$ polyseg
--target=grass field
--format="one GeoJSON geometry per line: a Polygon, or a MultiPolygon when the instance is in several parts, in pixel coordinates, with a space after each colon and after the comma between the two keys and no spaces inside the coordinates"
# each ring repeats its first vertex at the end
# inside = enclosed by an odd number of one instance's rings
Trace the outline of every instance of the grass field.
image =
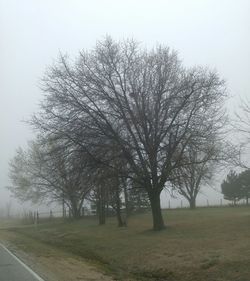
{"type": "MultiPolygon", "coordinates": [[[[28,252],[32,250],[34,244],[39,242],[84,258],[95,264],[119,280],[196,281],[250,281],[250,208],[244,207],[229,208],[200,208],[194,211],[181,209],[164,212],[164,217],[167,224],[166,230],[159,232],[151,231],[151,214],[143,214],[134,216],[129,219],[127,228],[117,228],[115,219],[109,219],[106,226],[98,226],[96,220],[87,218],[74,222],[58,222],[43,224],[36,226],[11,228],[5,231],[5,238],[9,234],[12,238],[12,242],[17,244],[28,252]]],[[[43,249],[39,246],[39,255],[43,255],[43,249]]]]}

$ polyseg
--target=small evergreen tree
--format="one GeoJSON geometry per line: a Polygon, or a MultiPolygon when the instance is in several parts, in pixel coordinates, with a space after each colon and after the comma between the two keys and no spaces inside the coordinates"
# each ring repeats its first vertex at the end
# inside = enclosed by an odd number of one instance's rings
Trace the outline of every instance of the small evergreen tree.
{"type": "Polygon", "coordinates": [[[248,205],[250,196],[250,171],[249,169],[240,173],[238,177],[239,184],[240,186],[241,198],[244,198],[246,200],[246,204],[248,205]]]}
{"type": "Polygon", "coordinates": [[[237,173],[235,171],[231,170],[224,181],[222,182],[221,187],[222,194],[224,195],[224,199],[233,201],[233,204],[236,205],[236,202],[241,199],[242,196],[241,191],[240,184],[239,182],[237,173]]]}

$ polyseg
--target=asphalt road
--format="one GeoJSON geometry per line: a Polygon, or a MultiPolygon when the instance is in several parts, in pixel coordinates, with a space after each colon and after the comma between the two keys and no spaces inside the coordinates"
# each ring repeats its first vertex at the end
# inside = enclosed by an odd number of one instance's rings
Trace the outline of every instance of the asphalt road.
{"type": "Polygon", "coordinates": [[[2,245],[0,243],[0,281],[45,281],[41,278],[26,265],[15,256],[6,248],[2,245]]]}

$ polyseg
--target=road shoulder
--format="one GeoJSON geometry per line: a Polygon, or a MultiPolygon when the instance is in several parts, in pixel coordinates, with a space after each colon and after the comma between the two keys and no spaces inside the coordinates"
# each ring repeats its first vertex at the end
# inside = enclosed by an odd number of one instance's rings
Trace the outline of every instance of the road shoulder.
{"type": "Polygon", "coordinates": [[[110,281],[114,279],[104,273],[97,267],[88,263],[88,262],[80,257],[65,252],[43,243],[35,241],[26,237],[21,237],[12,232],[6,231],[1,231],[0,236],[1,243],[6,246],[6,247],[46,281],[102,281],[110,281]]]}

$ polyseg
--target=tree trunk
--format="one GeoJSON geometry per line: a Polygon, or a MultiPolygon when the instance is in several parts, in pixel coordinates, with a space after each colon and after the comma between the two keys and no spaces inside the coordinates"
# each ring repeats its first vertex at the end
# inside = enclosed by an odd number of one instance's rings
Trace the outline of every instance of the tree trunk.
{"type": "Polygon", "coordinates": [[[121,211],[121,209],[119,208],[116,209],[116,214],[118,223],[118,227],[121,227],[126,226],[126,223],[122,216],[121,211]]]}
{"type": "Polygon", "coordinates": [[[106,222],[105,205],[102,203],[104,202],[98,202],[99,207],[98,210],[99,225],[104,225],[106,222]]]}
{"type": "Polygon", "coordinates": [[[149,192],[149,196],[151,207],[153,222],[153,230],[157,231],[162,230],[165,228],[165,227],[162,215],[160,203],[160,192],[149,192]]]}
{"type": "Polygon", "coordinates": [[[192,197],[193,198],[189,199],[190,209],[195,209],[196,207],[196,199],[192,197]]]}
{"type": "Polygon", "coordinates": [[[62,201],[62,211],[63,215],[62,213],[64,219],[66,216],[65,202],[64,194],[63,192],[62,201]]]}
{"type": "Polygon", "coordinates": [[[116,214],[118,222],[118,227],[121,227],[126,226],[126,222],[124,218],[122,217],[121,210],[121,205],[120,194],[118,186],[116,189],[116,214]]]}
{"type": "Polygon", "coordinates": [[[234,197],[233,202],[233,206],[236,206],[236,199],[234,197]]]}
{"type": "Polygon", "coordinates": [[[249,198],[250,197],[246,196],[246,205],[249,205],[249,198]]]}
{"type": "Polygon", "coordinates": [[[103,187],[99,187],[98,191],[99,195],[98,193],[97,210],[97,212],[99,220],[99,225],[104,225],[106,222],[106,203],[104,191],[103,189],[104,189],[103,187]]]}
{"type": "Polygon", "coordinates": [[[129,206],[130,208],[129,204],[128,193],[126,184],[124,184],[124,198],[125,202],[126,214],[127,218],[130,214],[130,210],[129,206]]]}
{"type": "Polygon", "coordinates": [[[74,219],[78,219],[81,218],[81,208],[82,206],[79,201],[77,197],[76,199],[76,196],[72,196],[68,199],[70,200],[69,204],[70,202],[70,207],[72,216],[74,219]]]}
{"type": "Polygon", "coordinates": [[[71,205],[71,209],[72,215],[74,219],[79,219],[81,217],[80,213],[80,209],[78,208],[77,207],[76,203],[72,203],[71,205]]]}

